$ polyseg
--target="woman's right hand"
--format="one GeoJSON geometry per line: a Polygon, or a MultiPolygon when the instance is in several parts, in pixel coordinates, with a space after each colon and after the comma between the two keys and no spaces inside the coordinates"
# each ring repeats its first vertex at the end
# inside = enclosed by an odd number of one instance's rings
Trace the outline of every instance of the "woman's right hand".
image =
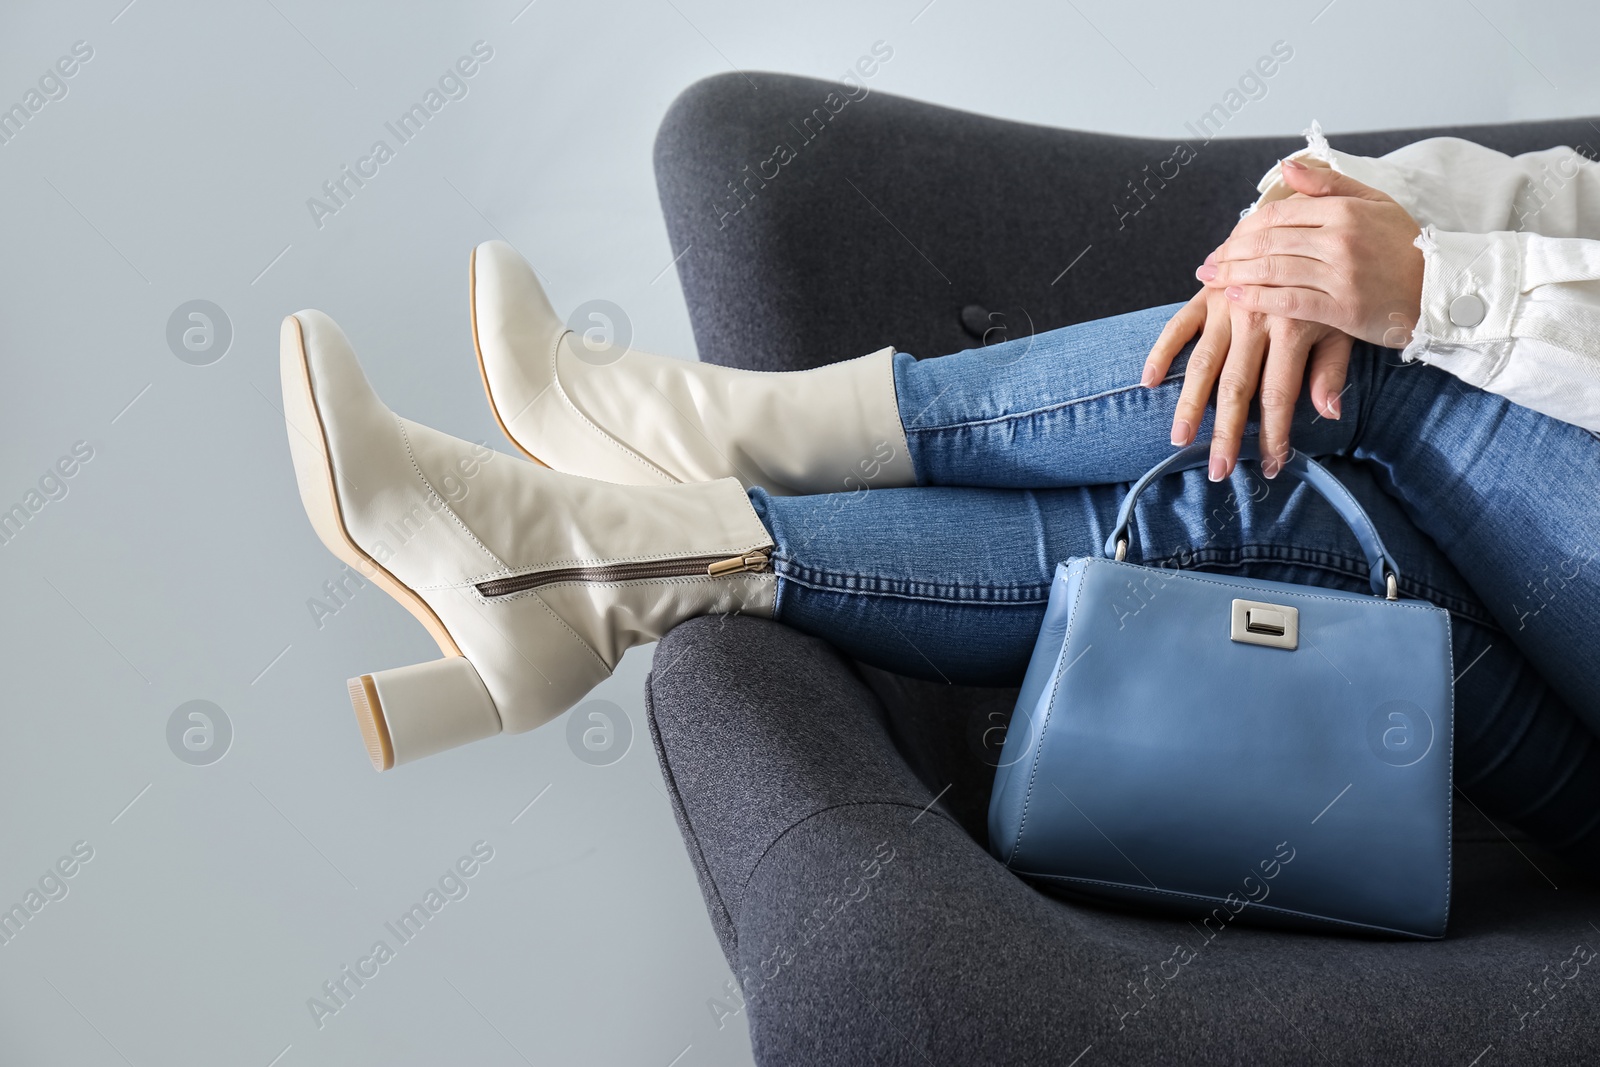
{"type": "Polygon", "coordinates": [[[1178,351],[1199,333],[1185,369],[1183,386],[1172,426],[1171,444],[1182,447],[1191,443],[1215,387],[1217,407],[1212,436],[1208,476],[1213,483],[1227,477],[1236,464],[1252,398],[1260,395],[1260,444],[1262,473],[1272,479],[1291,455],[1289,436],[1294,410],[1309,365],[1312,401],[1317,411],[1330,419],[1340,418],[1340,398],[1348,369],[1352,340],[1344,331],[1319,323],[1242,310],[1219,289],[1203,288],[1167,323],[1147,358],[1141,383],[1148,387],[1161,383],[1178,351]]]}

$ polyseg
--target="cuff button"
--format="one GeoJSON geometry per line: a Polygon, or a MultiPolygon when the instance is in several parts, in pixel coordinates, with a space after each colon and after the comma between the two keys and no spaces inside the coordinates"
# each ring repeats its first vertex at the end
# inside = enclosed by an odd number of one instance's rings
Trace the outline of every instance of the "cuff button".
{"type": "Polygon", "coordinates": [[[1479,325],[1486,316],[1486,305],[1478,295],[1471,293],[1454,298],[1449,307],[1449,319],[1453,325],[1470,328],[1479,325]]]}

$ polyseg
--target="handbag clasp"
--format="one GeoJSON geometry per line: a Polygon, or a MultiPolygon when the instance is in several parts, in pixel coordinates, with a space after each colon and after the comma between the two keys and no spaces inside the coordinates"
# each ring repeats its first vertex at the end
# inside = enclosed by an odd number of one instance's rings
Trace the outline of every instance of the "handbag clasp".
{"type": "Polygon", "coordinates": [[[1298,646],[1298,609],[1292,606],[1237,599],[1233,599],[1231,607],[1231,641],[1295,650],[1298,646]]]}

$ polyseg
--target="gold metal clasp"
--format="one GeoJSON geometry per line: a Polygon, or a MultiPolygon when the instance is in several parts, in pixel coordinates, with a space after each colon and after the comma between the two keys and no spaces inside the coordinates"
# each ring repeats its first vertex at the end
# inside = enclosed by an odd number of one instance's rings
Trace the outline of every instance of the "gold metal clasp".
{"type": "Polygon", "coordinates": [[[1295,650],[1298,645],[1298,609],[1292,606],[1234,599],[1231,605],[1231,641],[1295,650]]]}

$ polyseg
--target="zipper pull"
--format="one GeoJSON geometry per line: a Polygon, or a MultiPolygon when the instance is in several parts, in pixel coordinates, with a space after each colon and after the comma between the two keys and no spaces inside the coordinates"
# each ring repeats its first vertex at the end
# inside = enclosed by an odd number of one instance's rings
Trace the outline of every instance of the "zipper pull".
{"type": "Polygon", "coordinates": [[[707,576],[716,577],[768,569],[771,563],[767,550],[759,550],[713,562],[707,566],[707,576]]]}

